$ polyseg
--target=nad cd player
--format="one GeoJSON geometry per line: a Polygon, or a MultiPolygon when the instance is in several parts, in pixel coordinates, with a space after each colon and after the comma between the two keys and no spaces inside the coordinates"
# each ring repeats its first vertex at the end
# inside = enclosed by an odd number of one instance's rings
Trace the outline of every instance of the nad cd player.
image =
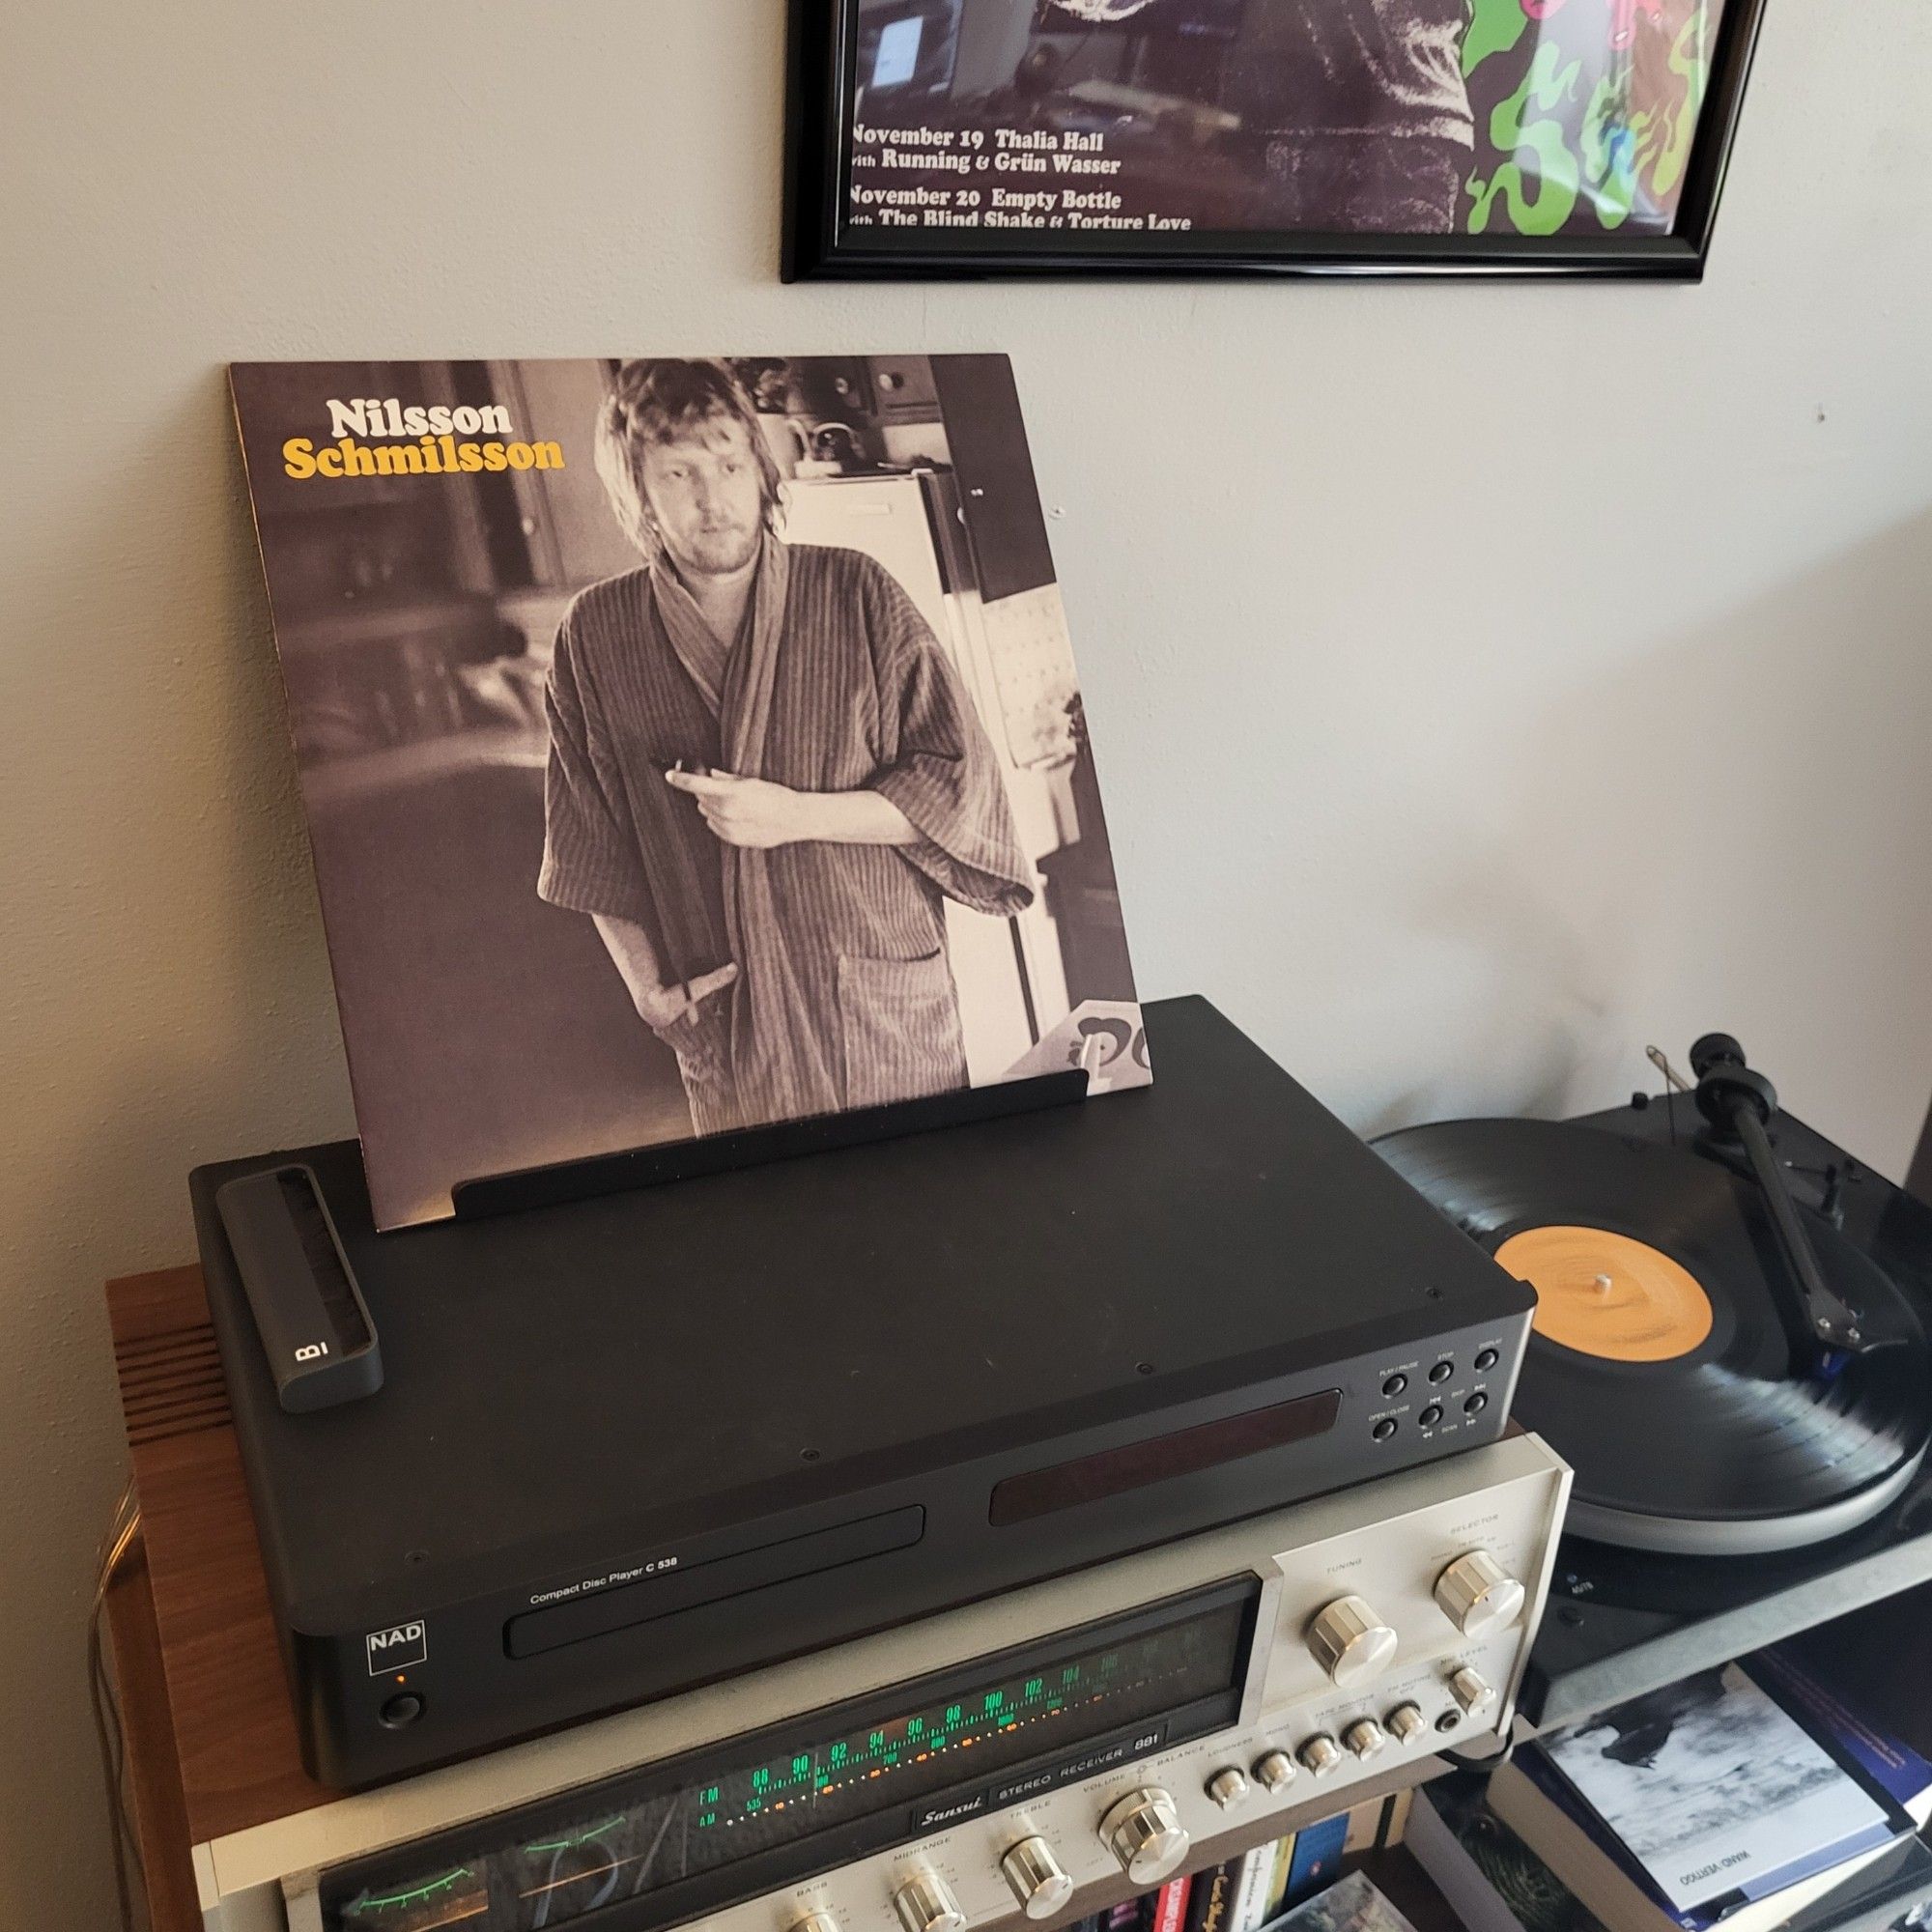
{"type": "Polygon", "coordinates": [[[353,1789],[749,1669],[1495,1439],[1503,1431],[1534,1299],[1204,1000],[1146,1009],[1156,1081],[1137,1092],[491,1219],[377,1235],[354,1142],[197,1170],[192,1179],[204,1275],[309,1771],[326,1785],[353,1789]],[[312,1172],[327,1217],[289,1231],[281,1251],[329,1254],[331,1226],[380,1335],[387,1380],[369,1397],[307,1413],[284,1412],[214,1199],[229,1179],[291,1165],[312,1172]]]}
{"type": "Polygon", "coordinates": [[[423,1932],[459,1923],[477,1932],[639,1932],[692,1922],[722,1932],[980,1932],[1100,1911],[1179,1869],[1263,1840],[1429,1773],[1435,1749],[1493,1750],[1507,1730],[1551,1571],[1570,1472],[1536,1437],[1517,1432],[1498,1443],[968,1606],[365,1794],[335,1799],[195,1847],[208,1932],[423,1932]]]}

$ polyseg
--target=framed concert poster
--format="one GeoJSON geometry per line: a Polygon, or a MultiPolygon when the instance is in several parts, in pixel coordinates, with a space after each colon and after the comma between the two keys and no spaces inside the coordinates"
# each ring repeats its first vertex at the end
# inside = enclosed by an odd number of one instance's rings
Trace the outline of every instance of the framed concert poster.
{"type": "Polygon", "coordinates": [[[1067,274],[1398,273],[1629,274],[1696,280],[1704,266],[1764,0],[791,0],[784,272],[787,279],[1067,274]]]}

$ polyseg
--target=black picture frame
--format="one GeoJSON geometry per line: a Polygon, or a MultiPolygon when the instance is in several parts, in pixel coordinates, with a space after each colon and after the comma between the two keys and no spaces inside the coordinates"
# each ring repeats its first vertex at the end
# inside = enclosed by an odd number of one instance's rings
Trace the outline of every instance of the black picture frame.
{"type": "Polygon", "coordinates": [[[852,169],[852,98],[862,0],[790,0],[781,275],[784,280],[935,280],[1097,275],[1116,278],[1538,276],[1627,277],[1695,283],[1704,273],[1766,0],[1728,0],[1716,32],[1710,75],[1671,234],[1396,236],[1208,231],[1163,234],[1119,234],[1082,243],[1048,236],[1013,238],[978,229],[858,228],[845,219],[852,169]]]}

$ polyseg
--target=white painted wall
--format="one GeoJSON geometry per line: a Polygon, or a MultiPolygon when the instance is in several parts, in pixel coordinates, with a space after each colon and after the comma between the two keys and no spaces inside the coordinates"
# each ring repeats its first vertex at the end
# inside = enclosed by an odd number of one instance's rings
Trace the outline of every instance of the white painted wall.
{"type": "Polygon", "coordinates": [[[1708,284],[1697,290],[1589,286],[781,288],[776,280],[782,0],[336,0],[325,7],[67,0],[9,10],[0,128],[0,315],[7,371],[0,530],[0,1918],[90,1932],[109,1921],[104,1830],[81,1686],[89,1558],[122,1466],[99,1282],[191,1255],[184,1175],[193,1161],[351,1130],[351,1113],[219,369],[231,357],[1009,348],[1030,408],[1147,991],[1204,990],[1364,1129],[1454,1110],[1558,1110],[1614,1099],[1644,1076],[1642,1043],[1732,1028],[1804,1112],[1895,1172],[1932,1090],[1932,14],[1918,0],[1772,9],[1708,284]]]}

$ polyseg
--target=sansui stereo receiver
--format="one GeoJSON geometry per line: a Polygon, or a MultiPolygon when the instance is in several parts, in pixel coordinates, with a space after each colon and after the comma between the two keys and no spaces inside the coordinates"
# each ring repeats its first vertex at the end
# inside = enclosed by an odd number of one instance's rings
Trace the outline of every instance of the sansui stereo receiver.
{"type": "Polygon", "coordinates": [[[1480,1749],[1506,1730],[1553,1562],[1569,1472],[1535,1437],[1516,1433],[1497,1443],[771,1667],[363,1795],[342,1798],[195,1848],[208,1932],[640,1931],[695,1922],[725,1932],[957,1932],[1072,1918],[1150,1887],[1238,1828],[1255,1839],[1348,1804],[1351,1788],[1420,1775],[1436,1748],[1480,1749]]]}
{"type": "MultiPolygon", "coordinates": [[[[1146,1009],[1155,1082],[1142,1091],[578,1203],[383,1236],[374,1233],[354,1144],[199,1170],[193,1187],[207,1289],[310,1770],[326,1785],[354,1789],[1494,1440],[1504,1426],[1534,1298],[1205,1002],[1183,999],[1146,1009]],[[367,1398],[301,1414],[284,1411],[215,1201],[225,1180],[276,1166],[314,1174],[318,1226],[290,1229],[272,1251],[346,1258],[381,1340],[384,1383],[367,1398]]],[[[1186,1639],[1190,1657],[1240,1639],[1226,1617],[1186,1639]]]]}

